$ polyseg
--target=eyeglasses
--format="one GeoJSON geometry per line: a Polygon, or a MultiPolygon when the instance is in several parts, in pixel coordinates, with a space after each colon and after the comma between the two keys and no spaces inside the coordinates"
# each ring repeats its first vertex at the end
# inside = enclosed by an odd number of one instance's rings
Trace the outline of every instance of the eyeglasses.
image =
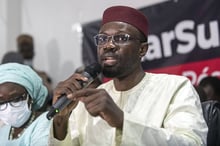
{"type": "Polygon", "coordinates": [[[111,41],[116,45],[121,45],[125,44],[130,40],[137,40],[141,41],[140,39],[132,37],[128,34],[118,34],[110,36],[105,34],[96,34],[98,35],[94,36],[94,39],[96,46],[102,46],[106,44],[109,40],[113,40],[111,41]]]}
{"type": "Polygon", "coordinates": [[[7,101],[1,102],[0,103],[0,111],[5,111],[3,110],[7,109],[9,103],[12,107],[21,107],[22,106],[24,102],[21,102],[24,100],[28,98],[29,96],[29,94],[25,93],[23,94],[22,95],[11,99],[7,101]]]}

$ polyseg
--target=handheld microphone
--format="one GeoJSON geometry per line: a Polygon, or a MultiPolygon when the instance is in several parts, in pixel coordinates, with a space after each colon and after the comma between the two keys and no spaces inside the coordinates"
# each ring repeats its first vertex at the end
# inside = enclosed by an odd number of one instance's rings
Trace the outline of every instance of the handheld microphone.
{"type": "MultiPolygon", "coordinates": [[[[82,86],[83,88],[87,88],[93,81],[98,75],[99,74],[101,73],[101,65],[97,63],[94,63],[86,67],[83,73],[81,74],[89,79],[87,80],[89,81],[85,82],[80,80],[79,82],[82,86]]],[[[55,115],[56,114],[60,112],[62,110],[73,101],[69,99],[68,100],[67,95],[63,94],[65,95],[62,95],[54,105],[53,104],[46,116],[48,120],[52,119],[55,115]]]]}

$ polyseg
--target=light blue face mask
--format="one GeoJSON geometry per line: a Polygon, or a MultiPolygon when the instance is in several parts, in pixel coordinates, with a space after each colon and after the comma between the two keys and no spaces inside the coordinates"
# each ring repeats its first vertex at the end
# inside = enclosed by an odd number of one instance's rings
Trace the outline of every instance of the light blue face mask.
{"type": "Polygon", "coordinates": [[[17,128],[22,126],[30,117],[32,112],[28,106],[28,97],[27,100],[22,101],[18,101],[20,102],[19,104],[20,106],[18,107],[14,107],[8,103],[6,104],[8,104],[6,109],[2,111],[0,111],[0,118],[4,123],[13,127],[16,127],[17,128]]]}

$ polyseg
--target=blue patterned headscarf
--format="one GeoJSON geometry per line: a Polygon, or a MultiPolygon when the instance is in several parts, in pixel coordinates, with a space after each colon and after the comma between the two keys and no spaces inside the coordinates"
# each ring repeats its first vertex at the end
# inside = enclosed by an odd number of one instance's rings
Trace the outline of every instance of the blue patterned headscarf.
{"type": "Polygon", "coordinates": [[[36,110],[42,107],[45,101],[48,94],[47,88],[44,86],[42,80],[35,71],[31,68],[29,66],[16,63],[8,63],[0,65],[0,84],[7,82],[10,82],[18,84],[24,87],[27,91],[31,97],[33,101],[33,109],[36,110]]]}

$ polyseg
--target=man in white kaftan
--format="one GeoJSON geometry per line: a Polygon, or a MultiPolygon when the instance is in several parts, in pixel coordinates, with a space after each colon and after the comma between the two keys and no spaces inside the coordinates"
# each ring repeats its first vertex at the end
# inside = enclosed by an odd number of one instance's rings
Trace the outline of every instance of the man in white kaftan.
{"type": "Polygon", "coordinates": [[[102,68],[103,75],[113,79],[108,82],[101,85],[97,88],[84,88],[80,85],[79,80],[83,82],[89,81],[82,75],[78,74],[74,74],[66,80],[59,83],[54,92],[54,101],[58,100],[59,96],[65,93],[69,99],[74,101],[53,118],[53,125],[51,133],[51,145],[57,146],[61,144],[76,146],[205,146],[208,128],[203,117],[200,101],[198,95],[189,80],[185,77],[173,75],[145,73],[141,65],[141,58],[146,54],[148,47],[147,41],[148,25],[146,17],[141,13],[135,9],[124,6],[114,6],[105,10],[103,15],[102,24],[98,34],[94,37],[97,48],[99,62],[102,68]],[[75,104],[77,106],[74,110],[75,104]]]}

